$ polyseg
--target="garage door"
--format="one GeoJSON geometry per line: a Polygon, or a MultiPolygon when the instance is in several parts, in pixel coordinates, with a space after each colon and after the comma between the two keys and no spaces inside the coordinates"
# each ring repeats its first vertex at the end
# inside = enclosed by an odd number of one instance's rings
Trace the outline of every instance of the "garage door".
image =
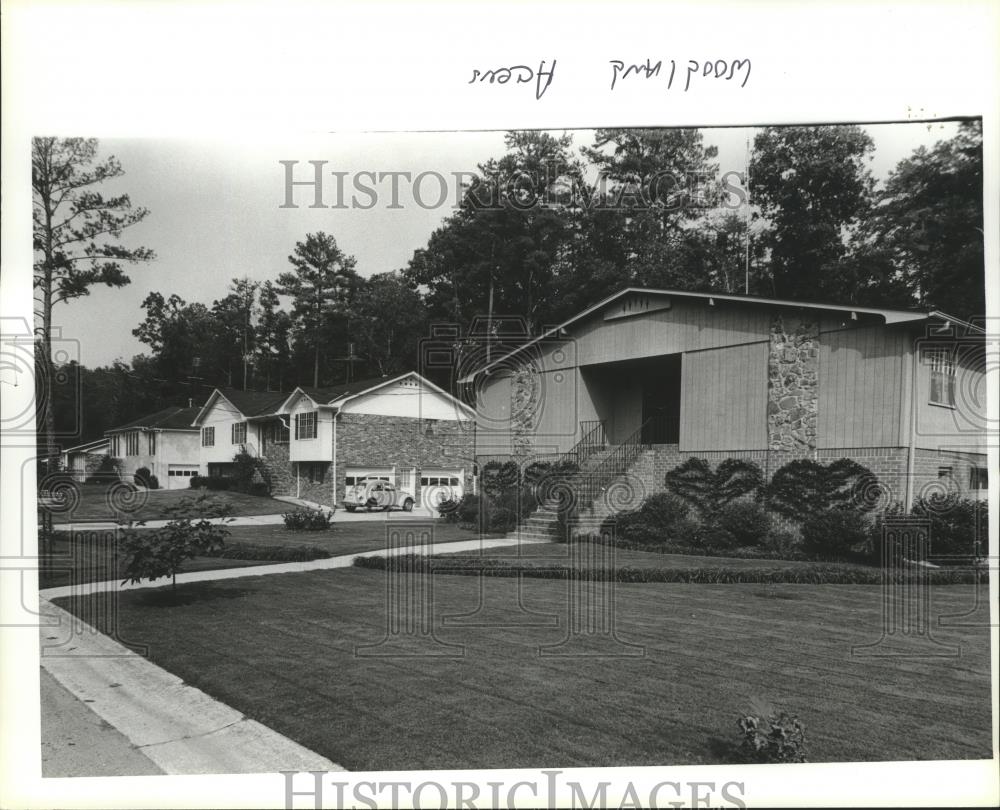
{"type": "MultiPolygon", "coordinates": [[[[199,467],[196,465],[185,465],[169,464],[168,471],[167,481],[165,485],[166,489],[186,489],[190,487],[191,478],[199,474],[199,467]]],[[[164,486],[163,481],[160,486],[164,486]]]]}
{"type": "Polygon", "coordinates": [[[394,484],[396,483],[394,471],[392,468],[374,468],[355,466],[349,466],[345,468],[344,493],[345,498],[348,489],[366,478],[375,478],[387,481],[394,484]]]}
{"type": "Polygon", "coordinates": [[[454,469],[443,469],[439,470],[425,469],[421,471],[421,498],[424,506],[429,509],[436,509],[441,502],[448,499],[460,499],[464,493],[464,474],[462,470],[454,469]]]}

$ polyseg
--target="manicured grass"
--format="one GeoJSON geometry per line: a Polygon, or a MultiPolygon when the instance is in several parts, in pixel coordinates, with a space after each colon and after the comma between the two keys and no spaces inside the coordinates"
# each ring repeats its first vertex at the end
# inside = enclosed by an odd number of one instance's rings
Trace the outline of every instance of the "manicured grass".
{"type": "MultiPolygon", "coordinates": [[[[123,578],[124,559],[115,551],[114,530],[99,529],[75,533],[72,538],[68,532],[55,532],[50,555],[41,557],[39,573],[39,588],[46,588],[123,578]]],[[[268,564],[268,560],[233,559],[214,557],[197,557],[184,563],[181,572],[213,570],[268,564]]]]}
{"type": "MultiPolygon", "coordinates": [[[[933,627],[938,641],[961,645],[961,656],[934,659],[864,658],[852,654],[852,646],[878,641],[881,628],[881,588],[869,586],[617,584],[615,592],[617,638],[644,648],[644,656],[597,657],[618,649],[608,635],[549,649],[578,655],[539,655],[539,645],[557,645],[566,637],[568,599],[576,582],[436,576],[433,582],[434,634],[374,649],[384,655],[357,655],[356,646],[380,643],[387,631],[386,578],[382,572],[343,569],[178,586],[176,601],[167,590],[123,592],[116,614],[120,639],[149,646],[151,659],[199,688],[351,770],[693,764],[731,762],[737,715],[756,697],[796,714],[805,722],[810,761],[959,759],[991,756],[989,627],[933,627]],[[558,617],[558,626],[518,627],[517,586],[533,619],[558,617]],[[450,656],[393,657],[387,653],[432,651],[436,640],[449,645],[450,656]],[[444,614],[472,614],[480,604],[479,626],[440,622],[444,614]]],[[[934,615],[971,608],[971,587],[931,588],[934,615]]]]}
{"type": "MultiPolygon", "coordinates": [[[[307,558],[329,557],[385,549],[387,525],[393,532],[400,532],[404,543],[408,532],[424,527],[427,523],[394,521],[390,522],[364,522],[337,524],[327,531],[289,531],[282,525],[250,526],[230,526],[226,545],[229,550],[239,549],[240,559],[232,557],[199,557],[184,563],[181,572],[231,568],[276,563],[274,549],[288,549],[304,553],[307,558]],[[261,559],[253,559],[254,548],[260,549],[261,559]]],[[[82,529],[71,538],[68,532],[55,532],[52,558],[43,558],[40,574],[40,588],[53,587],[77,583],[110,580],[121,576],[122,561],[113,554],[114,529],[82,529]]],[[[438,521],[433,527],[434,542],[439,543],[475,539],[475,534],[438,521]]],[[[420,544],[418,534],[414,544],[420,544]]]]}
{"type": "MultiPolygon", "coordinates": [[[[336,523],[327,531],[292,531],[285,529],[283,525],[263,526],[229,526],[231,537],[227,542],[245,545],[284,546],[291,547],[308,546],[322,548],[335,556],[383,549],[386,545],[387,529],[394,534],[398,532],[402,542],[406,542],[408,532],[419,532],[427,527],[428,521],[394,521],[373,521],[336,523]]],[[[473,531],[461,529],[455,525],[436,520],[433,524],[433,542],[437,544],[476,539],[477,535],[473,531]]],[[[420,535],[416,533],[414,544],[420,544],[420,535]]]]}
{"type": "Polygon", "coordinates": [[[279,514],[295,509],[292,505],[272,498],[226,491],[172,490],[136,491],[129,498],[118,501],[117,505],[122,511],[116,513],[109,501],[109,488],[105,485],[95,485],[81,484],[76,486],[79,499],[71,511],[54,510],[53,519],[56,524],[77,521],[115,521],[120,519],[149,520],[168,518],[165,510],[183,499],[206,495],[210,504],[228,504],[232,506],[232,515],[254,515],[279,514]]]}

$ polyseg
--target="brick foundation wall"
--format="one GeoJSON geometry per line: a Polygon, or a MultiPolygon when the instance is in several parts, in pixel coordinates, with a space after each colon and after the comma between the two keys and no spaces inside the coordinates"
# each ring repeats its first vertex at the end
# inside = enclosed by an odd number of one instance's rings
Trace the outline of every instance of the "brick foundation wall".
{"type": "Polygon", "coordinates": [[[296,496],[296,480],[294,467],[289,460],[289,448],[288,444],[269,442],[264,456],[271,481],[272,495],[296,496]]]}

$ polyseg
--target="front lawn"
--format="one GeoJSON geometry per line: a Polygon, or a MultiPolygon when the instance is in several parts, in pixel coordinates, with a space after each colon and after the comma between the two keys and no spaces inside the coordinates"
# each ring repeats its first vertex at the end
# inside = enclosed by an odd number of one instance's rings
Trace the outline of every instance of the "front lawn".
{"type": "MultiPolygon", "coordinates": [[[[283,559],[311,559],[369,552],[385,548],[387,527],[393,532],[400,532],[404,542],[410,530],[419,530],[427,526],[426,522],[407,522],[394,520],[390,522],[364,522],[337,524],[325,531],[289,531],[282,525],[230,526],[226,546],[228,556],[197,557],[184,563],[180,572],[211,570],[269,564],[282,561],[282,555],[274,553],[283,548],[293,553],[283,559]]],[[[55,531],[51,556],[42,556],[40,574],[40,587],[46,588],[78,583],[110,580],[122,577],[123,562],[115,547],[115,529],[81,529],[73,533],[55,531]]],[[[433,523],[433,537],[436,544],[475,539],[474,533],[443,522],[433,523]]],[[[419,544],[418,533],[414,543],[419,544]]]]}
{"type": "Polygon", "coordinates": [[[168,517],[166,510],[183,499],[207,495],[209,505],[232,505],[232,515],[263,515],[284,513],[296,508],[287,503],[268,497],[225,491],[204,492],[200,490],[167,490],[137,491],[127,499],[120,500],[117,492],[110,495],[107,485],[87,484],[77,484],[78,501],[72,511],[55,511],[53,517],[54,523],[67,523],[77,521],[149,520],[164,519],[168,517]],[[109,501],[113,502],[122,511],[117,511],[109,501]]]}
{"type": "MultiPolygon", "coordinates": [[[[354,647],[379,643],[387,631],[386,580],[381,571],[345,569],[181,585],[175,600],[165,591],[123,592],[115,618],[119,637],[149,647],[151,659],[195,686],[351,770],[487,768],[705,764],[731,761],[737,715],[758,697],[797,714],[805,724],[810,762],[988,758],[991,751],[989,627],[933,627],[938,641],[961,645],[961,656],[932,659],[861,658],[851,648],[880,639],[882,589],[874,586],[617,584],[617,638],[646,648],[643,656],[610,658],[585,654],[607,652],[607,636],[568,649],[584,656],[538,655],[539,645],[557,645],[567,632],[567,597],[579,583],[534,579],[522,582],[524,607],[559,620],[559,626],[514,627],[496,619],[517,619],[516,580],[436,575],[433,590],[436,640],[465,647],[462,657],[358,656],[354,647]],[[479,626],[440,622],[441,615],[473,613],[483,598],[479,626]]],[[[973,605],[969,586],[933,587],[933,613],[958,612],[973,605]]],[[[423,636],[403,647],[425,651],[435,637],[423,636]]]]}

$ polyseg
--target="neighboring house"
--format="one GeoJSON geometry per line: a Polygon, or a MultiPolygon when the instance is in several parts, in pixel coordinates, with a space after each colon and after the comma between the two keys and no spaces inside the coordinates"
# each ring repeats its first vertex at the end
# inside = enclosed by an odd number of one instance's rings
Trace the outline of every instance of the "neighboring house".
{"type": "Polygon", "coordinates": [[[109,455],[120,462],[122,475],[127,479],[131,479],[137,469],[144,467],[157,477],[160,487],[166,489],[181,489],[190,486],[190,477],[198,474],[198,431],[190,424],[200,409],[193,407],[184,408],[173,406],[105,432],[109,443],[109,455]]]}
{"type": "Polygon", "coordinates": [[[792,458],[809,457],[825,461],[848,456],[872,469],[889,490],[882,497],[908,503],[917,495],[946,490],[974,497],[986,495],[985,343],[983,330],[942,313],[828,305],[739,296],[631,288],[614,295],[463,378],[477,390],[476,457],[552,458],[573,449],[581,439],[586,447],[639,446],[643,452],[633,455],[636,476],[647,490],[662,489],[665,472],[689,456],[705,457],[714,463],[731,456],[754,460],[768,475],[792,458]]]}
{"type": "Polygon", "coordinates": [[[274,412],[290,395],[286,392],[250,392],[225,388],[214,390],[193,421],[192,426],[200,431],[198,461],[201,475],[218,476],[227,474],[232,470],[234,456],[243,448],[251,455],[266,457],[277,462],[279,476],[283,455],[287,456],[288,430],[274,412]]]}
{"type": "Polygon", "coordinates": [[[72,474],[73,479],[81,483],[94,474],[100,466],[103,459],[109,455],[109,441],[106,437],[65,449],[62,453],[61,463],[62,469],[72,474]]]}
{"type": "Polygon", "coordinates": [[[276,411],[289,427],[288,461],[294,476],[287,493],[323,503],[340,503],[349,486],[366,477],[384,478],[415,497],[417,504],[434,507],[444,497],[458,497],[473,487],[475,411],[413,371],[393,378],[373,378],[324,389],[296,388],[276,411]]]}

